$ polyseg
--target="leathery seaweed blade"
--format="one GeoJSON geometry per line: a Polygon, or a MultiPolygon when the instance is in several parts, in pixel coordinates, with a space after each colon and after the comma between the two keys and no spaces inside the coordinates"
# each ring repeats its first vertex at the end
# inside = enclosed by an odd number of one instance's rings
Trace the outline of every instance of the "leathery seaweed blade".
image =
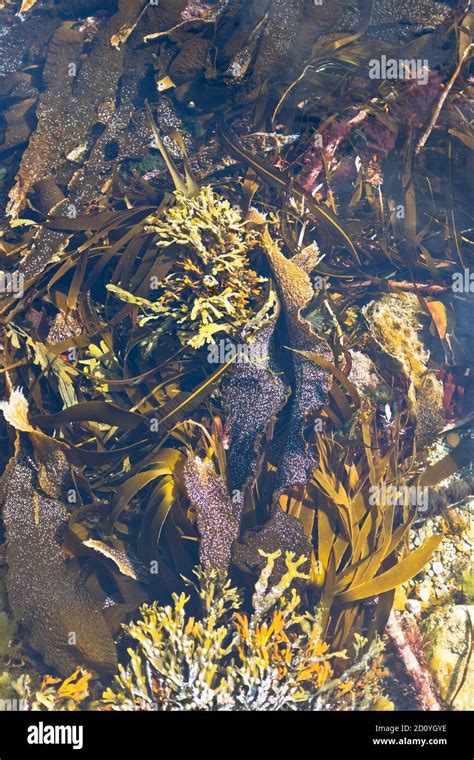
{"type": "Polygon", "coordinates": [[[472,628],[472,372],[473,244],[470,177],[473,150],[472,11],[466,2],[400,0],[318,3],[311,0],[115,0],[0,1],[0,701],[16,699],[33,711],[278,711],[465,710],[473,687],[472,628]]]}

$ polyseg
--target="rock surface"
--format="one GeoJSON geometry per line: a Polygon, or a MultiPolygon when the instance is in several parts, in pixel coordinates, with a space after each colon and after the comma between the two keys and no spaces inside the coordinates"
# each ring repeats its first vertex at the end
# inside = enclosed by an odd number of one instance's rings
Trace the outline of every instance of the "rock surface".
{"type": "Polygon", "coordinates": [[[439,689],[441,697],[456,710],[465,711],[474,709],[474,660],[468,662],[472,641],[472,634],[474,622],[474,605],[448,605],[432,613],[427,619],[424,626],[426,638],[426,645],[425,654],[428,666],[439,689]]]}

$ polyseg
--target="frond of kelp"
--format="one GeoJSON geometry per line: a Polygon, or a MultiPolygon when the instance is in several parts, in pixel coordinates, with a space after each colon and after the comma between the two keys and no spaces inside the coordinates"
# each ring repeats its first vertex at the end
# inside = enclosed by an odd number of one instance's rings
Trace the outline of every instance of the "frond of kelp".
{"type": "Polygon", "coordinates": [[[319,459],[308,492],[313,494],[318,509],[313,531],[315,552],[313,560],[312,580],[320,595],[323,612],[323,628],[337,647],[348,643],[353,636],[354,631],[369,630],[369,638],[377,631],[383,631],[392,603],[394,590],[422,570],[441,541],[440,537],[435,535],[415,550],[407,550],[407,535],[416,513],[404,487],[414,481],[414,474],[398,463],[397,439],[382,453],[378,441],[373,412],[364,408],[360,412],[359,427],[363,443],[362,450],[356,445],[354,450],[339,447],[334,440],[323,435],[317,437],[319,459]],[[370,598],[378,600],[374,610],[362,602],[370,598]],[[387,490],[393,489],[398,498],[385,498],[387,490]]]}
{"type": "Polygon", "coordinates": [[[129,663],[121,667],[115,684],[106,690],[97,706],[102,709],[125,710],[283,710],[372,709],[381,697],[383,672],[380,668],[381,643],[378,639],[370,648],[361,638],[358,652],[341,676],[336,676],[332,662],[346,659],[345,651],[331,651],[322,638],[318,613],[311,613],[304,609],[299,596],[292,586],[299,573],[300,562],[288,553],[285,559],[287,571],[278,586],[269,588],[268,582],[276,556],[271,554],[255,588],[253,600],[255,610],[249,617],[242,607],[242,598],[235,587],[215,571],[196,569],[197,587],[201,602],[201,613],[191,617],[187,612],[188,597],[184,594],[174,595],[172,604],[162,608],[156,603],[142,608],[142,618],[125,628],[134,644],[128,651],[129,663]]]}

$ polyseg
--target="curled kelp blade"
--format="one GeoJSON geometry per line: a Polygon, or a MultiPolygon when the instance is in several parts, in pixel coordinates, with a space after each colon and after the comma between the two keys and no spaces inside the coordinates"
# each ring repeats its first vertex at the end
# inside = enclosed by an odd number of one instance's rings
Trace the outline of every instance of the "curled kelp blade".
{"type": "MultiPolygon", "coordinates": [[[[177,476],[176,467],[172,474],[165,474],[161,477],[148,498],[141,522],[138,537],[138,543],[140,555],[145,563],[155,561],[159,570],[158,560],[160,544],[163,530],[172,510],[178,507],[178,503],[180,491],[179,489],[181,478],[177,476]]],[[[184,463],[184,456],[180,466],[181,471],[184,463]]],[[[187,532],[192,535],[192,531],[190,528],[187,532]]]]}
{"type": "Polygon", "coordinates": [[[175,470],[182,461],[183,455],[178,451],[174,449],[163,448],[152,458],[148,458],[147,465],[148,469],[137,473],[126,479],[116,490],[110,506],[109,525],[111,529],[131,500],[144,488],[155,480],[164,476],[173,475],[175,470]]]}
{"type": "Polygon", "coordinates": [[[395,588],[401,585],[421,571],[426,565],[442,541],[442,536],[431,536],[424,544],[398,563],[397,566],[377,576],[373,579],[352,588],[348,591],[341,594],[337,597],[338,601],[342,603],[355,601],[380,594],[395,588]]]}
{"type": "MultiPolygon", "coordinates": [[[[160,589],[165,584],[170,592],[180,587],[180,574],[188,576],[196,559],[192,559],[196,552],[188,552],[189,542],[198,543],[198,537],[194,526],[181,502],[185,501],[185,488],[183,478],[183,467],[187,457],[178,449],[160,446],[131,469],[130,475],[117,485],[105,511],[104,530],[109,536],[120,535],[127,544],[132,538],[140,560],[144,567],[149,569],[148,582],[160,589]],[[129,515],[135,515],[135,519],[130,524],[129,515]]],[[[189,445],[189,440],[185,437],[185,442],[189,445]]]]}
{"type": "Polygon", "coordinates": [[[107,402],[95,401],[80,403],[56,414],[32,416],[30,419],[32,424],[38,427],[49,429],[59,427],[62,425],[73,422],[98,422],[128,429],[134,429],[148,422],[147,418],[141,415],[127,411],[107,402]]]}

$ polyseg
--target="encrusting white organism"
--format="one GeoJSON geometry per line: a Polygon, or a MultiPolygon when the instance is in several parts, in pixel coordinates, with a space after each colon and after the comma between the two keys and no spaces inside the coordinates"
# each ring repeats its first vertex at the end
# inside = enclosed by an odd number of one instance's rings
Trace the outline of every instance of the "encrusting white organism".
{"type": "Polygon", "coordinates": [[[12,389],[9,400],[0,402],[0,410],[2,411],[6,421],[16,429],[25,432],[31,432],[35,429],[31,425],[28,419],[28,402],[21,388],[17,387],[12,389]]]}

